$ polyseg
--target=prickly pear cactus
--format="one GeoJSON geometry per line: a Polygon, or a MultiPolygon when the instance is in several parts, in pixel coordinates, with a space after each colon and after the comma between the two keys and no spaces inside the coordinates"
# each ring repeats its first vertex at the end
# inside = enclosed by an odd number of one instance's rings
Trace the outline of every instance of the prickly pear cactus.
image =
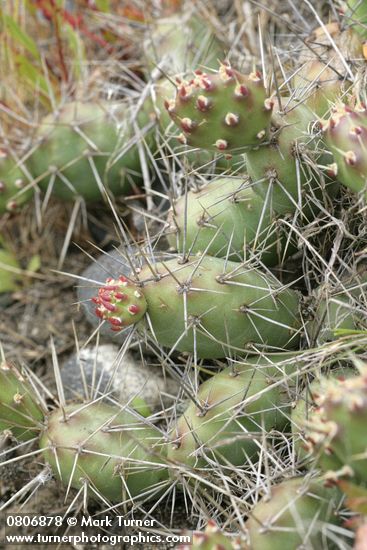
{"type": "Polygon", "coordinates": [[[171,433],[171,439],[168,450],[168,459],[192,467],[212,466],[214,460],[226,466],[241,466],[261,450],[261,434],[273,429],[282,430],[287,426],[290,409],[286,382],[281,383],[282,379],[286,380],[287,374],[295,372],[297,363],[296,358],[289,354],[275,354],[250,358],[244,362],[225,369],[201,384],[195,399],[180,418],[171,433]]]}
{"type": "Polygon", "coordinates": [[[224,50],[222,45],[207,25],[203,25],[201,18],[187,11],[164,18],[158,18],[149,26],[148,35],[144,45],[147,68],[151,71],[158,66],[165,71],[175,74],[190,70],[200,65],[215,69],[217,65],[217,60],[223,58],[224,50]]]}
{"type": "Polygon", "coordinates": [[[5,431],[10,432],[18,441],[27,441],[38,436],[43,427],[44,412],[40,404],[37,399],[36,393],[30,384],[17,368],[6,362],[0,363],[0,432],[5,431]]]}
{"type": "Polygon", "coordinates": [[[298,211],[301,218],[309,216],[316,212],[315,200],[327,183],[322,181],[322,173],[318,171],[316,158],[311,162],[306,160],[313,157],[313,152],[317,146],[317,138],[313,137],[311,131],[314,114],[306,107],[302,105],[295,105],[291,108],[287,107],[284,113],[275,112],[272,119],[273,127],[273,132],[269,143],[246,152],[248,173],[252,180],[254,191],[262,196],[267,205],[279,214],[298,211]]]}
{"type": "MultiPolygon", "coordinates": [[[[37,133],[38,144],[30,159],[30,167],[33,175],[43,190],[53,193],[63,200],[71,200],[81,196],[87,201],[98,201],[108,190],[117,195],[126,194],[131,188],[131,184],[142,181],[139,156],[136,140],[143,138],[135,135],[130,114],[126,106],[97,103],[72,102],[64,105],[56,115],[52,114],[43,119],[37,133]]],[[[142,113],[141,118],[137,118],[136,123],[144,135],[143,128],[150,123],[146,115],[142,113]]]]}
{"type": "Polygon", "coordinates": [[[305,426],[313,412],[319,405],[330,380],[336,379],[339,380],[344,380],[347,378],[351,378],[357,374],[356,368],[347,367],[338,367],[332,370],[326,375],[322,375],[313,379],[306,387],[297,400],[291,414],[291,423],[294,448],[298,459],[302,460],[310,457],[305,438],[305,426]]]}
{"type": "Polygon", "coordinates": [[[298,296],[294,291],[282,287],[278,280],[255,269],[248,269],[244,265],[208,256],[199,256],[183,264],[181,259],[155,265],[160,280],[154,280],[148,267],[144,267],[140,275],[141,280],[145,280],[143,291],[147,301],[149,318],[154,335],[162,345],[182,351],[197,352],[198,356],[210,358],[226,355],[225,350],[239,350],[247,346],[249,342],[271,347],[296,348],[299,335],[298,296]]]}
{"type": "Polygon", "coordinates": [[[355,483],[367,485],[367,460],[366,456],[367,440],[365,427],[367,419],[367,372],[364,367],[359,376],[345,379],[330,380],[320,400],[320,405],[313,413],[306,428],[306,438],[308,442],[309,449],[316,459],[317,464],[327,477],[333,480],[343,477],[351,477],[355,483]]]}
{"type": "MultiPolygon", "coordinates": [[[[242,264],[208,256],[195,256],[184,261],[180,258],[170,260],[164,263],[158,263],[153,266],[144,266],[139,275],[139,285],[135,289],[142,292],[147,304],[147,319],[145,330],[151,331],[152,338],[160,344],[173,350],[194,353],[199,357],[216,358],[243,351],[250,343],[273,348],[295,348],[298,344],[300,327],[298,294],[294,291],[284,288],[275,277],[250,268],[242,264]]],[[[133,325],[138,318],[124,316],[121,320],[126,327],[128,321],[133,325]]],[[[110,317],[110,312],[102,312],[102,319],[110,317]]]]}
{"type": "Polygon", "coordinates": [[[267,136],[269,127],[273,103],[268,97],[261,75],[257,73],[251,73],[248,77],[233,69],[228,63],[222,63],[217,73],[209,74],[199,70],[195,71],[193,78],[187,81],[178,81],[176,99],[167,100],[165,105],[171,118],[182,131],[178,139],[183,143],[195,147],[222,152],[240,152],[248,146],[255,146],[262,142],[267,136]]]}
{"type": "Polygon", "coordinates": [[[0,216],[6,212],[18,212],[22,205],[31,200],[33,193],[33,189],[32,184],[26,175],[22,166],[17,164],[6,151],[0,150],[0,216]]]}
{"type": "Polygon", "coordinates": [[[211,182],[199,191],[190,191],[175,202],[168,216],[169,227],[167,231],[167,238],[171,246],[180,252],[189,251],[193,254],[203,252],[213,256],[222,257],[240,261],[245,258],[255,258],[270,266],[278,264],[295,249],[291,243],[287,243],[285,237],[272,214],[270,207],[266,206],[262,198],[258,196],[243,178],[221,178],[211,182]]]}
{"type": "Polygon", "coordinates": [[[336,490],[325,488],[320,480],[308,480],[303,477],[286,480],[275,487],[271,487],[270,495],[262,499],[259,503],[255,505],[246,524],[249,542],[251,550],[278,550],[302,548],[329,548],[331,541],[328,535],[328,529],[330,525],[336,522],[336,511],[339,499],[336,490]]]}
{"type": "Polygon", "coordinates": [[[146,102],[146,110],[148,110],[148,102],[152,101],[151,110],[151,118],[156,117],[158,123],[156,131],[156,140],[159,145],[160,157],[162,154],[161,150],[165,151],[166,157],[175,159],[179,166],[182,166],[189,171],[193,168],[201,173],[220,174],[224,172],[238,175],[245,172],[245,159],[243,154],[228,155],[219,151],[214,151],[203,149],[194,149],[180,142],[175,135],[176,131],[176,127],[167,110],[164,105],[166,97],[170,97],[174,93],[175,87],[174,83],[167,79],[162,78],[154,85],[154,96],[153,101],[149,98],[146,102]]]}
{"type": "Polygon", "coordinates": [[[334,157],[334,163],[330,165],[329,169],[344,185],[357,192],[366,191],[367,175],[367,160],[365,152],[365,146],[367,138],[367,111],[365,106],[354,109],[344,105],[339,105],[333,112],[331,118],[323,123],[323,127],[325,135],[325,139],[334,157]]]}
{"type": "Polygon", "coordinates": [[[221,531],[214,521],[209,521],[204,532],[194,531],[192,537],[192,544],[182,544],[177,546],[175,550],[246,550],[247,547],[239,537],[231,537],[221,531]]]}
{"type": "Polygon", "coordinates": [[[69,405],[64,410],[58,409],[49,415],[46,428],[40,440],[40,445],[44,458],[51,466],[55,474],[65,486],[82,487],[87,483],[89,496],[94,498],[98,495],[113,502],[121,502],[136,498],[149,498],[157,496],[164,485],[168,474],[161,455],[160,432],[154,428],[146,425],[139,415],[99,402],[81,405],[69,405]]]}

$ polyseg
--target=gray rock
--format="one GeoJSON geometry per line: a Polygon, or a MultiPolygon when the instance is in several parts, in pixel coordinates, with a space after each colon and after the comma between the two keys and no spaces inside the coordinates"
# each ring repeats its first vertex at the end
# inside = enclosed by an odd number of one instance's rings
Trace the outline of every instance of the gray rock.
{"type": "Polygon", "coordinates": [[[148,367],[135,360],[131,353],[125,353],[122,357],[119,347],[112,344],[103,344],[98,347],[90,346],[81,350],[79,355],[74,354],[62,365],[61,372],[65,396],[67,400],[98,397],[105,393],[110,392],[123,404],[138,396],[144,400],[152,410],[161,409],[162,403],[166,406],[172,405],[179,392],[179,384],[172,379],[164,377],[161,367],[148,367]]]}

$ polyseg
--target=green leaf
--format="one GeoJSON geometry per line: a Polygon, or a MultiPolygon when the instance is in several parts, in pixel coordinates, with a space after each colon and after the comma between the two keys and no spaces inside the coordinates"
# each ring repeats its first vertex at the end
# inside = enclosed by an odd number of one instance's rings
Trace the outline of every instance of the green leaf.
{"type": "Polygon", "coordinates": [[[340,329],[335,329],[333,332],[335,336],[351,335],[366,334],[366,331],[364,330],[358,330],[348,329],[338,328],[340,329]]]}
{"type": "Polygon", "coordinates": [[[40,59],[40,54],[36,43],[30,36],[25,33],[12,17],[6,14],[3,14],[4,23],[10,35],[14,40],[15,42],[21,44],[35,59],[40,59]]]}
{"type": "Polygon", "coordinates": [[[152,413],[152,412],[149,406],[143,398],[139,396],[135,396],[130,402],[130,406],[141,414],[145,418],[149,417],[152,413]]]}
{"type": "Polygon", "coordinates": [[[38,272],[41,266],[41,260],[40,255],[36,254],[37,255],[32,256],[27,266],[27,271],[33,273],[38,272]]]}
{"type": "Polygon", "coordinates": [[[70,25],[66,25],[63,30],[68,41],[69,47],[72,53],[72,66],[74,74],[77,79],[83,75],[83,67],[85,67],[86,62],[85,45],[78,32],[73,29],[70,25]]]}
{"type": "Polygon", "coordinates": [[[49,91],[48,84],[44,76],[41,68],[34,65],[25,57],[21,55],[17,55],[15,59],[17,66],[19,75],[24,77],[28,80],[31,85],[34,92],[40,92],[49,99],[49,91]]]}

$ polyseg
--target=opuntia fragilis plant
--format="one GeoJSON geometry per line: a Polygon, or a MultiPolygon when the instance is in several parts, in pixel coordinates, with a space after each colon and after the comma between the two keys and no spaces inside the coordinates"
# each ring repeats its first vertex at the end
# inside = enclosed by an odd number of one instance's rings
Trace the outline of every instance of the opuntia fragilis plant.
{"type": "Polygon", "coordinates": [[[184,262],[178,257],[167,261],[145,266],[140,270],[139,277],[132,286],[132,293],[138,292],[140,298],[133,297],[142,303],[136,313],[126,310],[124,304],[115,294],[123,294],[126,287],[125,281],[116,287],[115,281],[103,285],[103,291],[110,299],[104,303],[100,297],[96,298],[97,304],[96,314],[104,320],[112,320],[113,328],[135,324],[144,314],[144,299],[146,303],[145,323],[137,325],[145,332],[151,332],[152,338],[160,344],[174,350],[196,353],[198,357],[212,358],[223,357],[229,352],[237,353],[245,349],[247,345],[256,343],[262,347],[277,348],[294,348],[298,345],[300,324],[299,311],[299,298],[297,292],[283,286],[275,277],[243,264],[203,255],[190,257],[184,262]]]}

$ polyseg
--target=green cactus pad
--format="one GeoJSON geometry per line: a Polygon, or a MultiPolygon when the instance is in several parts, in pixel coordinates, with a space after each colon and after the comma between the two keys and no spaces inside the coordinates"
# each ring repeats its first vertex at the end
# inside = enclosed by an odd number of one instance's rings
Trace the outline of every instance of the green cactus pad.
{"type": "Polygon", "coordinates": [[[326,182],[322,182],[322,174],[317,170],[317,161],[321,162],[319,153],[312,162],[305,162],[306,157],[312,155],[317,146],[317,139],[309,133],[309,129],[315,117],[311,110],[302,105],[296,105],[284,113],[275,113],[273,117],[273,132],[270,142],[246,153],[248,173],[253,182],[253,188],[276,213],[281,214],[298,211],[303,218],[316,210],[312,198],[319,197],[323,183],[326,188],[326,182]]]}
{"type": "Polygon", "coordinates": [[[332,539],[328,537],[328,525],[336,522],[336,510],[340,499],[336,490],[325,488],[320,480],[308,481],[303,477],[285,481],[276,486],[271,488],[270,496],[261,500],[253,509],[246,524],[250,546],[251,550],[279,550],[303,548],[317,549],[329,548],[332,539]]]}
{"type": "Polygon", "coordinates": [[[367,486],[367,457],[366,453],[367,447],[366,425],[367,419],[367,372],[365,368],[358,377],[344,379],[330,380],[319,403],[319,407],[312,414],[306,428],[306,436],[309,445],[309,449],[317,460],[317,464],[327,477],[333,480],[344,477],[351,478],[353,482],[367,486]]]}
{"type": "Polygon", "coordinates": [[[346,105],[341,105],[333,111],[331,118],[323,123],[326,142],[334,156],[334,163],[330,165],[329,170],[334,175],[345,185],[356,192],[366,191],[367,179],[367,159],[366,152],[367,130],[367,109],[363,106],[357,109],[352,109],[346,105]]]}
{"type": "MultiPolygon", "coordinates": [[[[99,201],[106,188],[116,195],[123,195],[131,190],[131,184],[141,181],[141,170],[138,150],[130,114],[125,105],[114,105],[99,103],[74,103],[65,104],[56,115],[52,114],[43,119],[36,136],[39,141],[37,148],[30,158],[31,172],[45,192],[51,185],[52,193],[64,200],[72,200],[81,195],[86,201],[99,201]]],[[[142,128],[149,123],[147,115],[143,112],[136,122],[142,128]]]]}
{"type": "Polygon", "coordinates": [[[199,191],[190,191],[175,202],[167,220],[170,225],[167,234],[168,241],[172,247],[182,252],[184,248],[192,253],[204,252],[210,255],[240,261],[245,257],[250,257],[254,255],[266,265],[271,266],[280,263],[282,259],[295,250],[289,242],[285,249],[285,237],[272,214],[270,208],[265,206],[262,198],[246,185],[246,181],[242,178],[221,178],[211,182],[199,191]]]}
{"type": "Polygon", "coordinates": [[[289,289],[285,289],[275,277],[244,265],[208,256],[191,257],[185,264],[180,258],[153,265],[157,276],[153,277],[148,266],[143,267],[139,278],[143,283],[142,290],[147,302],[147,313],[150,321],[146,323],[147,330],[152,330],[152,337],[160,344],[179,351],[197,353],[198,357],[211,358],[222,357],[243,351],[247,346],[255,344],[272,348],[294,348],[298,345],[300,324],[298,311],[299,303],[298,293],[289,289]]]}
{"type": "Polygon", "coordinates": [[[18,441],[27,441],[38,436],[43,426],[44,413],[39,403],[35,392],[24,376],[13,366],[5,362],[0,364],[0,433],[3,431],[9,431],[18,441]]]}
{"type": "Polygon", "coordinates": [[[121,276],[117,279],[108,278],[104,286],[99,289],[97,297],[91,299],[97,306],[95,310],[96,315],[101,319],[109,322],[113,331],[120,331],[125,327],[138,322],[144,315],[147,308],[147,304],[143,293],[132,283],[124,276],[121,276]]]}
{"type": "Polygon", "coordinates": [[[31,200],[33,193],[33,188],[31,183],[28,179],[23,170],[21,165],[19,165],[5,152],[0,150],[0,216],[6,212],[15,212],[19,211],[22,205],[31,200]]]}
{"type": "Polygon", "coordinates": [[[159,457],[161,436],[159,431],[146,425],[139,416],[101,402],[82,405],[69,405],[63,410],[56,410],[49,415],[47,427],[41,438],[40,443],[44,458],[51,466],[55,475],[60,479],[65,486],[82,487],[86,481],[89,486],[89,495],[96,498],[96,494],[113,502],[126,501],[136,498],[151,498],[159,493],[167,477],[166,467],[160,463],[164,459],[159,457]]]}
{"type": "MultiPolygon", "coordinates": [[[[155,99],[151,108],[151,118],[156,117],[158,121],[158,125],[156,139],[160,146],[158,155],[164,155],[170,160],[173,156],[180,166],[184,166],[186,170],[190,171],[193,169],[202,173],[214,174],[229,173],[237,175],[245,172],[245,161],[244,154],[233,155],[202,149],[194,149],[178,141],[175,135],[176,131],[176,127],[164,106],[164,98],[171,96],[174,91],[174,85],[170,80],[164,79],[160,79],[155,85],[155,99]]],[[[148,98],[147,104],[152,99],[148,98]]]]}
{"type": "Polygon", "coordinates": [[[216,374],[201,385],[195,398],[196,403],[191,403],[172,430],[168,454],[168,458],[176,463],[180,463],[194,467],[212,466],[214,460],[229,467],[243,465],[261,450],[264,433],[273,429],[282,430],[287,426],[290,410],[287,388],[287,376],[296,370],[297,363],[291,354],[275,354],[249,358],[243,363],[237,364],[216,374]]]}
{"type": "Polygon", "coordinates": [[[272,101],[268,98],[261,76],[257,73],[253,73],[248,76],[243,75],[233,69],[227,63],[221,65],[218,73],[214,74],[203,73],[199,70],[195,72],[194,78],[188,81],[179,81],[175,100],[166,100],[166,107],[172,119],[183,132],[178,138],[182,143],[195,147],[222,152],[240,152],[248,146],[256,146],[266,138],[270,124],[272,105],[272,101]]]}

